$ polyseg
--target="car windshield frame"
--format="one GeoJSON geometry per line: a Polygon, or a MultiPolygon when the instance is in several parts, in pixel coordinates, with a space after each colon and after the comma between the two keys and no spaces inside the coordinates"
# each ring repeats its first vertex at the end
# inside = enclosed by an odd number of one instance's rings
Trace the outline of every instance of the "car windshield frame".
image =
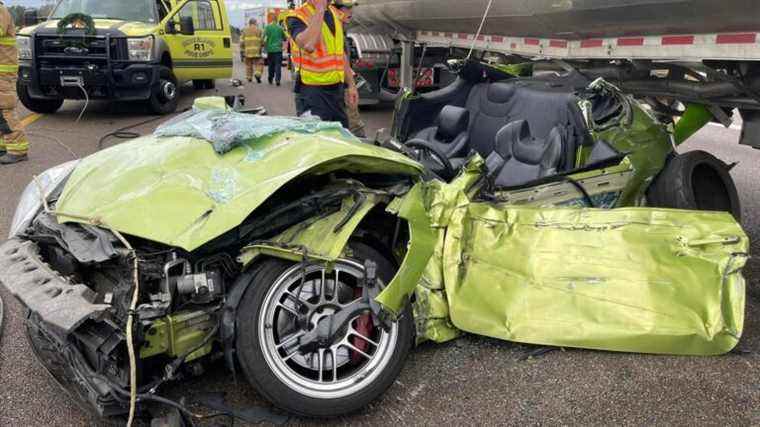
{"type": "Polygon", "coordinates": [[[150,6],[148,7],[129,7],[129,12],[135,16],[127,16],[122,13],[127,10],[118,11],[124,4],[124,0],[60,0],[50,14],[48,19],[61,19],[72,13],[81,13],[89,16],[94,19],[106,19],[142,22],[154,24],[159,22],[159,15],[155,0],[142,0],[150,6]],[[93,13],[93,10],[85,10],[84,4],[90,7],[97,5],[98,13],[93,13]]]}

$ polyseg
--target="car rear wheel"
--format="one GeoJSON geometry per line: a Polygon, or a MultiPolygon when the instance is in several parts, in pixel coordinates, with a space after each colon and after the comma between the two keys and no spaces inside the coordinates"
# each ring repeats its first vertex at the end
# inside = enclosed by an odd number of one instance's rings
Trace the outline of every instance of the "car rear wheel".
{"type": "Polygon", "coordinates": [[[269,259],[259,264],[251,276],[251,284],[238,307],[236,349],[239,361],[250,383],[265,397],[277,406],[297,415],[312,417],[336,416],[360,409],[382,394],[394,382],[413,343],[412,313],[408,310],[386,330],[377,325],[370,314],[358,314],[330,341],[305,350],[298,345],[298,338],[316,326],[320,319],[339,312],[362,295],[364,280],[363,260],[370,259],[378,265],[378,281],[389,284],[394,272],[393,265],[372,248],[361,244],[353,244],[354,258],[338,260],[331,271],[319,264],[303,265],[269,259]]]}
{"type": "Polygon", "coordinates": [[[64,101],[63,99],[39,99],[33,98],[29,95],[27,86],[17,81],[16,86],[17,94],[19,99],[24,106],[31,111],[42,114],[51,114],[56,112],[62,105],[64,101]]]}
{"type": "Polygon", "coordinates": [[[159,69],[159,81],[153,88],[149,102],[150,107],[153,113],[161,115],[169,114],[175,111],[178,105],[179,95],[179,89],[178,82],[176,78],[168,67],[162,66],[159,69]]]}
{"type": "Polygon", "coordinates": [[[656,207],[730,212],[739,222],[741,219],[741,208],[738,193],[728,167],[725,163],[705,151],[692,151],[677,155],[671,159],[649,188],[647,193],[648,205],[656,207]]]}

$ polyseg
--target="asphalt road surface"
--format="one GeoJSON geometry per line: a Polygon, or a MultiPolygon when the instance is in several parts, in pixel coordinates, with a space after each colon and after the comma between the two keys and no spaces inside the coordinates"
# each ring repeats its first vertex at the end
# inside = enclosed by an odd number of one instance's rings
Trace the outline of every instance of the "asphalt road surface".
{"type": "MultiPolygon", "coordinates": [[[[411,424],[415,425],[494,424],[667,424],[760,425],[760,260],[751,260],[745,270],[749,288],[744,335],[739,347],[743,351],[719,357],[670,357],[569,349],[522,361],[523,354],[536,348],[468,335],[445,345],[425,344],[413,350],[400,377],[382,398],[356,415],[329,421],[335,424],[411,424]]],[[[68,101],[59,113],[41,118],[27,127],[32,145],[29,162],[0,167],[0,236],[6,235],[19,195],[33,175],[75,157],[95,153],[101,135],[148,118],[142,105],[90,103],[80,123],[75,122],[84,103],[68,101]]],[[[54,426],[95,425],[101,423],[70,401],[34,358],[23,334],[23,310],[7,292],[0,291],[5,301],[5,329],[0,346],[0,426],[54,426]]],[[[681,149],[708,149],[726,162],[740,162],[732,171],[742,198],[744,225],[753,241],[753,254],[760,248],[760,205],[760,152],[738,145],[739,130],[708,126],[681,149]]],[[[224,390],[234,406],[268,405],[240,378],[235,385],[221,364],[199,378],[169,387],[165,393],[174,398],[224,390]]],[[[244,92],[250,105],[264,104],[271,114],[292,114],[294,109],[288,80],[280,87],[251,84],[239,89],[230,87],[229,81],[217,81],[217,92],[244,92]]],[[[390,126],[391,110],[376,108],[362,112],[371,134],[377,129],[390,126]]],[[[180,108],[190,105],[195,94],[187,88],[180,108]]],[[[143,134],[151,131],[160,121],[134,128],[143,134]]],[[[217,419],[207,425],[227,425],[225,419],[217,419]]],[[[309,424],[313,421],[293,419],[292,424],[309,424]]],[[[111,139],[105,145],[121,142],[111,139]]]]}

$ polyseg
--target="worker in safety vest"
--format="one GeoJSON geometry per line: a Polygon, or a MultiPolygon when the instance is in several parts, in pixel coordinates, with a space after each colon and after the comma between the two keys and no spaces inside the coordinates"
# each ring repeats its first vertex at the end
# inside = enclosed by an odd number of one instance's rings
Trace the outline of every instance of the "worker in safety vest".
{"type": "Polygon", "coordinates": [[[305,4],[289,13],[286,22],[293,45],[291,49],[295,66],[300,78],[296,83],[305,111],[326,121],[339,121],[346,128],[350,127],[345,109],[346,101],[352,104],[358,103],[358,94],[345,50],[342,13],[326,0],[308,0],[305,4]]]}
{"type": "Polygon", "coordinates": [[[263,71],[263,63],[262,52],[263,40],[262,31],[258,28],[256,20],[253,18],[249,20],[249,25],[243,30],[241,44],[241,49],[243,49],[245,59],[246,71],[246,78],[250,83],[255,75],[255,77],[258,83],[261,83],[261,78],[263,71]]]}
{"type": "Polygon", "coordinates": [[[18,127],[18,122],[15,116],[15,107],[17,102],[16,83],[18,65],[16,43],[16,32],[13,19],[7,8],[0,1],[0,133],[2,137],[0,144],[0,164],[10,164],[19,162],[27,159],[28,144],[25,134],[18,127]]]}
{"type": "MultiPolygon", "coordinates": [[[[359,106],[358,102],[352,103],[349,102],[348,97],[346,97],[346,109],[349,125],[349,130],[355,135],[359,137],[365,137],[366,135],[365,125],[361,118],[359,110],[359,106]]],[[[342,20],[345,25],[349,24],[352,17],[353,7],[358,5],[358,2],[353,0],[334,0],[335,7],[342,12],[343,16],[342,20]]],[[[348,47],[348,38],[345,39],[348,61],[352,60],[351,54],[348,47]]],[[[354,76],[357,74],[352,72],[354,76]]]]}

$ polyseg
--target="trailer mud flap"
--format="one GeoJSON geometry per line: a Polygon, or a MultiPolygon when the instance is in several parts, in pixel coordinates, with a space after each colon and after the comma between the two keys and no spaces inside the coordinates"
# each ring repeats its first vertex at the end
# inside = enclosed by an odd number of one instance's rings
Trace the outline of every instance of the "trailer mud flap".
{"type": "Polygon", "coordinates": [[[740,144],[749,146],[760,150],[760,111],[742,109],[740,111],[743,123],[742,122],[742,127],[740,139],[740,144]]]}
{"type": "Polygon", "coordinates": [[[745,284],[740,272],[747,258],[748,238],[730,214],[641,208],[607,210],[511,207],[498,207],[485,203],[472,203],[455,211],[447,229],[443,261],[445,287],[452,323],[463,331],[523,343],[645,353],[713,355],[729,352],[737,343],[743,331],[745,284]]]}

